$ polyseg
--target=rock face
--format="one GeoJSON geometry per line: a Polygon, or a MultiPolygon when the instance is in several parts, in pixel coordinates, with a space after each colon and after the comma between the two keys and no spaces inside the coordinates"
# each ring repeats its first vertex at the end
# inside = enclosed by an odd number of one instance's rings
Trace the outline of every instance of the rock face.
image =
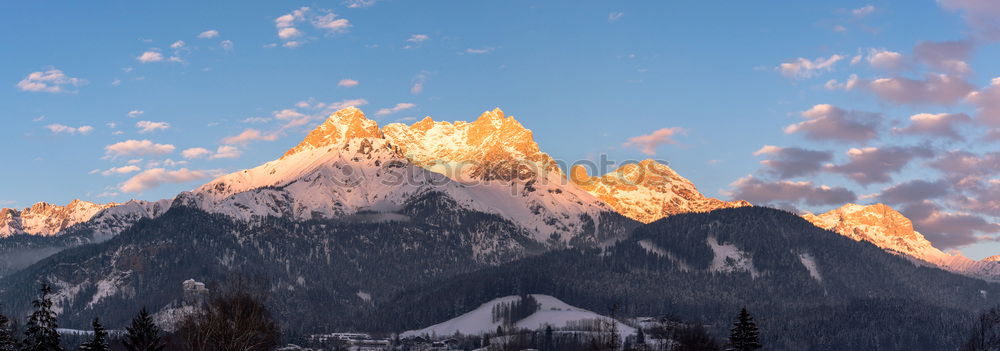
{"type": "Polygon", "coordinates": [[[382,129],[386,137],[401,147],[407,158],[417,165],[441,173],[458,180],[476,179],[481,180],[526,181],[531,179],[552,176],[561,177],[561,171],[553,159],[539,149],[530,130],[526,129],[513,116],[507,116],[499,109],[484,112],[475,122],[435,122],[429,116],[409,126],[401,124],[389,124],[382,129]]]}
{"type": "Polygon", "coordinates": [[[15,209],[4,208],[0,210],[0,237],[5,237],[17,234],[28,234],[46,236],[55,235],[65,229],[76,224],[88,221],[98,213],[105,209],[119,205],[115,203],[101,204],[78,200],[74,200],[68,204],[61,206],[40,202],[19,211],[15,209]]]}
{"type": "Polygon", "coordinates": [[[666,165],[650,160],[645,160],[638,163],[624,165],[618,169],[603,176],[597,177],[588,176],[585,167],[575,166],[571,173],[571,178],[578,186],[609,205],[622,215],[644,223],[649,223],[673,214],[693,212],[708,212],[716,209],[748,206],[752,205],[745,201],[735,201],[729,202],[707,197],[700,193],[693,184],[666,165]]]}
{"type": "Polygon", "coordinates": [[[914,229],[911,221],[901,213],[884,204],[863,205],[848,204],[819,215],[805,213],[802,217],[817,226],[840,234],[858,241],[868,241],[889,252],[906,256],[920,262],[958,273],[993,281],[1000,280],[1000,256],[993,256],[980,261],[975,261],[957,253],[951,254],[942,251],[935,247],[921,234],[914,229]]]}

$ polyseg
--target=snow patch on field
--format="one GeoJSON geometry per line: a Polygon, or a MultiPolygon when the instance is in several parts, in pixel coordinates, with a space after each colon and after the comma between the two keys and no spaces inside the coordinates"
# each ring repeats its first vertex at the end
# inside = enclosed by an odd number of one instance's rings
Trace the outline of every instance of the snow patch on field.
{"type": "Polygon", "coordinates": [[[370,302],[372,301],[372,297],[369,293],[359,290],[356,294],[360,299],[366,302],[370,302]]]}
{"type": "MultiPolygon", "coordinates": [[[[439,335],[438,336],[452,335],[458,332],[465,335],[478,335],[496,331],[503,321],[493,322],[492,313],[494,306],[501,303],[513,302],[518,300],[519,296],[508,296],[492,300],[469,312],[447,321],[422,329],[404,332],[401,336],[439,335]]],[[[515,328],[535,330],[541,329],[550,324],[554,328],[561,328],[600,319],[609,320],[610,318],[576,307],[569,305],[554,297],[546,295],[532,294],[540,306],[538,311],[515,324],[515,328]]],[[[615,321],[618,331],[624,336],[636,334],[636,330],[618,321],[615,321]]]]}
{"type": "Polygon", "coordinates": [[[810,274],[812,278],[819,282],[822,282],[822,278],[818,270],[818,266],[814,258],[811,254],[807,253],[800,253],[798,256],[800,261],[810,274]]]}
{"type": "Polygon", "coordinates": [[[707,243],[714,252],[714,257],[710,269],[712,272],[733,273],[731,272],[745,271],[751,273],[751,276],[755,278],[760,275],[753,265],[751,257],[749,254],[740,250],[734,244],[720,244],[715,237],[711,236],[707,238],[707,243]]]}

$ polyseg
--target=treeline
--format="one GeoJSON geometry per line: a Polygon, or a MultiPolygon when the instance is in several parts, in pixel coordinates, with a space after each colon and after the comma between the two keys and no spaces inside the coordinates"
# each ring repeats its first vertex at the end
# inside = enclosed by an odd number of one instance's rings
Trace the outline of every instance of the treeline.
{"type": "Polygon", "coordinates": [[[76,331],[64,336],[58,329],[57,313],[53,309],[52,290],[49,285],[43,284],[36,299],[31,302],[34,309],[23,326],[7,316],[0,314],[0,351],[61,351],[68,350],[91,351],[109,351],[113,350],[140,351],[182,350],[189,351],[241,350],[250,351],[269,351],[278,346],[281,339],[280,328],[258,296],[242,291],[232,291],[215,296],[179,321],[175,332],[167,333],[162,331],[145,308],[140,309],[124,332],[111,332],[104,327],[99,318],[94,318],[89,332],[76,331]]]}

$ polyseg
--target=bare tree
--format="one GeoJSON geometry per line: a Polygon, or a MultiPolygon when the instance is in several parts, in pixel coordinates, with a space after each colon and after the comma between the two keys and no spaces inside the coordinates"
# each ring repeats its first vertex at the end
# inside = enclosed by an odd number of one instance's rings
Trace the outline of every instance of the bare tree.
{"type": "Polygon", "coordinates": [[[177,332],[188,350],[195,351],[268,351],[277,346],[280,340],[280,331],[278,325],[264,304],[263,299],[249,292],[244,284],[234,284],[232,287],[210,299],[201,310],[190,315],[182,321],[177,332]]]}

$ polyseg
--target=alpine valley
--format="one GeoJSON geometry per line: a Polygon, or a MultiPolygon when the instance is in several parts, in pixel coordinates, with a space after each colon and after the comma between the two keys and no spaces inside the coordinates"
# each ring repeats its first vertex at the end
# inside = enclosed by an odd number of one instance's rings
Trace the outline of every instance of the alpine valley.
{"type": "Polygon", "coordinates": [[[537,316],[590,315],[615,311],[622,318],[662,316],[706,325],[713,335],[727,334],[734,310],[752,305],[768,350],[955,349],[964,342],[975,313],[1000,302],[1000,262],[995,259],[975,260],[936,249],[903,215],[888,206],[847,204],[824,214],[801,214],[707,197],[668,165],[651,160],[628,164],[602,175],[590,176],[584,166],[567,168],[539,149],[531,131],[499,109],[485,112],[472,122],[440,122],[428,117],[411,125],[391,124],[381,127],[353,106],[333,113],[298,144],[272,162],[222,176],[171,199],[104,204],[76,201],[64,206],[39,203],[26,209],[0,209],[0,302],[17,317],[27,314],[39,282],[54,285],[54,308],[63,326],[82,329],[98,314],[110,328],[123,328],[140,307],[147,306],[167,331],[192,302],[189,280],[208,283],[209,292],[235,276],[253,277],[267,293],[267,304],[285,329],[305,334],[335,330],[399,332],[449,327],[511,296],[535,294],[549,309],[537,316]]]}

